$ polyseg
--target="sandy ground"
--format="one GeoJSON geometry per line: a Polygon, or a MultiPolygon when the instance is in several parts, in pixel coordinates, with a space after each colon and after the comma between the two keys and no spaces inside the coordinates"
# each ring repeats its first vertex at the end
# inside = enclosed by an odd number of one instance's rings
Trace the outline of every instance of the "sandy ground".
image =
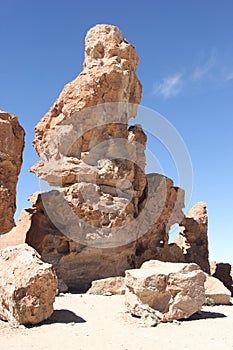
{"type": "Polygon", "coordinates": [[[0,350],[47,350],[51,349],[62,350],[141,350],[156,349],[160,350],[167,349],[190,349],[194,350],[207,349],[215,350],[216,349],[233,350],[233,306],[224,306],[204,307],[199,315],[193,316],[191,320],[173,323],[160,324],[156,327],[146,328],[142,326],[139,319],[131,317],[126,311],[124,304],[124,296],[101,296],[66,294],[67,295],[57,297],[55,304],[55,311],[50,320],[36,327],[21,327],[13,329],[9,327],[8,323],[0,321],[0,350]]]}

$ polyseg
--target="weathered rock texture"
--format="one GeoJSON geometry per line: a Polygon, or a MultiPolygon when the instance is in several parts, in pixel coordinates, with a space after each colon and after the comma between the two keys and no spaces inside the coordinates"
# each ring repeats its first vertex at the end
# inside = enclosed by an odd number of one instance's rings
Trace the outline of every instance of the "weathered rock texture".
{"type": "Polygon", "coordinates": [[[168,245],[168,233],[171,225],[183,220],[183,191],[173,186],[173,182],[165,177],[157,174],[144,175],[146,137],[140,125],[128,126],[128,120],[137,115],[137,107],[141,98],[141,85],[136,75],[136,68],[139,60],[134,47],[124,38],[118,28],[110,25],[97,25],[87,33],[85,44],[85,57],[83,70],[75,80],[65,86],[58,99],[36,127],[34,145],[41,159],[31,170],[50,184],[60,187],[51,191],[32,197],[33,207],[26,219],[30,221],[26,234],[26,242],[37,250],[41,255],[43,260],[53,264],[60,279],[72,290],[87,290],[93,280],[114,276],[123,276],[126,269],[137,267],[150,258],[165,260],[183,260],[180,247],[168,245]]]}
{"type": "Polygon", "coordinates": [[[183,226],[180,232],[180,236],[175,242],[182,250],[186,262],[193,262],[198,264],[205,272],[210,273],[209,259],[208,242],[207,229],[208,231],[208,219],[206,207],[206,203],[202,202],[199,202],[193,206],[188,213],[187,217],[184,218],[180,225],[183,226]]]}
{"type": "MultiPolygon", "coordinates": [[[[55,103],[35,128],[35,136],[34,145],[41,159],[32,169],[38,176],[57,188],[48,192],[32,195],[31,200],[33,207],[27,210],[25,241],[40,253],[43,260],[53,264],[59,279],[71,290],[86,291],[93,280],[117,276],[124,276],[125,270],[139,267],[150,258],[164,261],[185,262],[186,258],[182,251],[184,245],[168,244],[170,226],[176,223],[180,224],[184,218],[183,210],[184,204],[184,191],[173,184],[172,180],[158,174],[145,175],[145,157],[146,137],[140,125],[128,126],[129,119],[136,116],[141,96],[141,85],[136,75],[136,68],[139,61],[134,47],[124,39],[118,28],[110,25],[97,25],[88,32],[86,38],[85,57],[83,70],[75,80],[66,85],[55,103]]],[[[194,241],[203,236],[198,222],[198,231],[194,241]]]]}
{"type": "Polygon", "coordinates": [[[125,294],[125,288],[124,277],[119,276],[117,277],[111,277],[104,279],[97,280],[92,282],[91,288],[87,291],[87,294],[100,295],[121,295],[125,294]]]}
{"type": "Polygon", "coordinates": [[[193,314],[201,309],[205,299],[205,294],[204,283],[206,278],[204,273],[197,264],[176,263],[172,263],[157,261],[148,261],[142,265],[141,269],[135,269],[126,271],[125,284],[126,288],[125,299],[127,308],[132,315],[142,316],[146,313],[153,314],[158,317],[163,322],[169,322],[173,320],[177,320],[190,317],[193,314]]]}
{"type": "Polygon", "coordinates": [[[17,117],[14,115],[6,112],[0,111],[0,235],[10,231],[14,225],[14,216],[16,208],[16,187],[22,163],[22,156],[24,145],[24,130],[19,124],[17,117]]]}
{"type": "Polygon", "coordinates": [[[8,321],[12,324],[37,324],[50,317],[53,311],[53,303],[55,299],[57,284],[56,276],[50,264],[42,262],[37,252],[26,244],[16,246],[12,246],[0,251],[0,318],[4,320],[8,321]]]}
{"type": "Polygon", "coordinates": [[[214,277],[207,274],[206,273],[205,290],[205,298],[206,296],[205,304],[212,305],[226,305],[231,304],[231,292],[224,285],[220,280],[214,277]]]}
{"type": "Polygon", "coordinates": [[[220,280],[224,285],[230,291],[232,296],[233,296],[233,265],[231,265],[228,263],[227,263],[212,261],[210,264],[211,271],[211,275],[216,278],[220,280]]]}
{"type": "Polygon", "coordinates": [[[26,242],[39,252],[43,260],[53,264],[59,279],[63,280],[70,290],[86,291],[93,280],[114,276],[123,276],[126,269],[140,267],[143,262],[151,258],[163,260],[177,261],[177,257],[182,261],[183,256],[179,248],[168,244],[168,231],[170,226],[183,216],[182,212],[183,202],[183,191],[173,187],[172,181],[158,174],[149,174],[148,179],[148,194],[147,199],[143,205],[137,220],[137,218],[131,222],[111,230],[112,237],[108,238],[108,229],[102,230],[102,236],[100,229],[90,228],[89,234],[79,235],[75,222],[72,226],[72,214],[68,211],[67,215],[68,221],[63,225],[64,231],[59,231],[59,218],[66,213],[60,202],[65,200],[60,195],[59,189],[50,192],[36,195],[32,198],[33,206],[31,210],[31,221],[26,234],[26,242]],[[48,209],[50,203],[55,215],[48,215],[44,206],[45,202],[48,209]],[[71,234],[72,227],[76,230],[71,234]],[[70,232],[66,236],[64,232],[70,232]],[[58,221],[57,225],[53,223],[58,221]]]}
{"type": "Polygon", "coordinates": [[[5,236],[0,237],[0,250],[7,248],[7,247],[22,244],[26,242],[26,237],[27,233],[31,226],[31,219],[32,215],[31,210],[23,209],[21,213],[20,212],[20,216],[16,222],[16,226],[11,229],[13,230],[9,231],[5,236]]]}

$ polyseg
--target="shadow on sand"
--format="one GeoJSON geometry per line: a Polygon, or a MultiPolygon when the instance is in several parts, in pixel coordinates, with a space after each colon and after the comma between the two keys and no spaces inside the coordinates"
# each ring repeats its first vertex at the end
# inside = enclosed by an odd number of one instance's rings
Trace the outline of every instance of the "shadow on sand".
{"type": "Polygon", "coordinates": [[[187,319],[181,320],[184,321],[191,321],[205,319],[210,319],[223,318],[228,317],[225,314],[216,312],[204,311],[199,311],[191,316],[187,319]]]}
{"type": "Polygon", "coordinates": [[[66,309],[62,309],[58,310],[55,310],[49,319],[39,324],[34,325],[28,324],[30,325],[25,325],[27,329],[28,328],[33,328],[38,327],[42,325],[47,325],[59,323],[61,324],[78,323],[84,323],[87,321],[83,319],[84,318],[78,316],[73,312],[66,309]]]}
{"type": "Polygon", "coordinates": [[[49,319],[43,323],[49,324],[56,323],[85,323],[86,321],[81,317],[77,316],[74,312],[64,309],[59,309],[61,310],[55,310],[49,319]]]}

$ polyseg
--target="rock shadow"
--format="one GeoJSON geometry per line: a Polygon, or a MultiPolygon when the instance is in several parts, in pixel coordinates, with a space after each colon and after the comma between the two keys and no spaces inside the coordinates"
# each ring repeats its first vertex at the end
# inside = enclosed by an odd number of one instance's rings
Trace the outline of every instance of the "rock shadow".
{"type": "Polygon", "coordinates": [[[218,263],[217,262],[215,271],[212,276],[220,280],[224,285],[227,288],[231,291],[231,295],[233,298],[233,280],[231,274],[231,265],[228,263],[218,263]]]}
{"type": "Polygon", "coordinates": [[[60,323],[85,323],[86,321],[81,317],[77,315],[73,312],[69,310],[65,309],[61,309],[59,310],[54,310],[54,311],[50,318],[47,321],[43,322],[47,324],[60,323]]]}
{"type": "Polygon", "coordinates": [[[39,324],[34,325],[30,324],[24,326],[27,328],[32,328],[39,327],[42,325],[54,324],[58,323],[62,324],[77,323],[84,323],[87,321],[83,319],[84,318],[78,316],[73,312],[69,310],[65,309],[61,309],[57,310],[54,310],[53,314],[51,315],[49,319],[46,320],[39,324]]]}
{"type": "Polygon", "coordinates": [[[223,318],[228,317],[225,314],[217,312],[205,311],[199,311],[191,316],[187,319],[183,319],[182,321],[191,321],[205,319],[210,319],[223,318]]]}

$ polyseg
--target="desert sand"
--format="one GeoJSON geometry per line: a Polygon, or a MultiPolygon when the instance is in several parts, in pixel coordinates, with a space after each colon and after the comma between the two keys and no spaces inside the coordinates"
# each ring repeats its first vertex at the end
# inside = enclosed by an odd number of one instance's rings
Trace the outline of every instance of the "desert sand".
{"type": "Polygon", "coordinates": [[[116,350],[183,349],[193,350],[200,349],[223,350],[233,349],[233,306],[204,306],[199,314],[195,314],[191,319],[172,323],[160,324],[156,327],[147,328],[142,325],[140,319],[134,318],[127,313],[124,303],[124,296],[98,296],[82,294],[66,294],[57,296],[54,307],[55,311],[49,320],[38,326],[11,328],[7,322],[0,321],[0,328],[1,350],[46,350],[50,349],[63,350],[116,350]]]}

